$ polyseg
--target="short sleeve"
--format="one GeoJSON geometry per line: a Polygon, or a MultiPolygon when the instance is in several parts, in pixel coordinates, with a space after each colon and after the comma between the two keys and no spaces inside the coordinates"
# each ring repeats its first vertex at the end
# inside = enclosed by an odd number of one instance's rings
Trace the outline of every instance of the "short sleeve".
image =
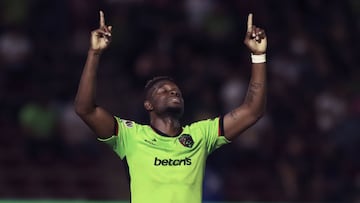
{"type": "Polygon", "coordinates": [[[115,131],[116,135],[112,135],[111,137],[105,139],[99,138],[98,139],[98,140],[107,144],[112,147],[112,148],[119,156],[122,159],[126,156],[127,148],[129,144],[129,138],[130,138],[132,134],[136,133],[137,125],[134,121],[127,120],[114,116],[114,117],[116,121],[116,126],[117,126],[115,131]]]}
{"type": "Polygon", "coordinates": [[[194,127],[199,128],[203,135],[205,139],[206,149],[208,154],[212,153],[213,151],[222,146],[231,142],[225,138],[224,134],[223,125],[223,121],[222,117],[216,117],[218,118],[204,120],[196,122],[192,124],[194,127]]]}

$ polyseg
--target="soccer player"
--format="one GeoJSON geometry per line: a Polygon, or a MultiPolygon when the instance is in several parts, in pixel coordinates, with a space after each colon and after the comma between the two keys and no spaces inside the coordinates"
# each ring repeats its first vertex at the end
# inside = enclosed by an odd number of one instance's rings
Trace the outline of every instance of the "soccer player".
{"type": "Polygon", "coordinates": [[[86,63],[82,74],[75,101],[75,111],[97,135],[99,140],[110,145],[120,158],[126,161],[129,169],[131,198],[132,203],[154,202],[159,203],[200,203],[202,199],[202,184],[207,156],[222,145],[229,143],[257,121],[264,113],[266,98],[266,60],[265,56],[267,41],[264,30],[253,25],[253,15],[249,14],[247,22],[247,31],[244,42],[251,52],[252,66],[252,72],[247,94],[242,104],[238,107],[225,115],[210,119],[198,121],[186,126],[182,126],[179,120],[183,113],[184,103],[181,91],[174,81],[168,77],[156,77],[148,82],[145,88],[146,97],[143,105],[150,117],[149,125],[144,125],[114,116],[95,103],[96,78],[98,65],[101,54],[110,44],[112,27],[105,24],[104,15],[100,10],[100,27],[91,32],[91,42],[86,63]]]}

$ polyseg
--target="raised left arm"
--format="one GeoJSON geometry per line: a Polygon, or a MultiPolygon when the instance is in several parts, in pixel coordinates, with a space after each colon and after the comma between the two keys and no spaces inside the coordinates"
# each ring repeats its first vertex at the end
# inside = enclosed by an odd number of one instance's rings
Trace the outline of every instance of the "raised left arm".
{"type": "Polygon", "coordinates": [[[266,55],[267,39],[264,30],[253,25],[252,20],[253,16],[249,13],[247,24],[247,31],[246,36],[244,42],[251,52],[252,64],[251,78],[249,84],[247,93],[243,103],[238,107],[225,115],[223,123],[224,127],[224,131],[225,137],[229,140],[233,140],[248,128],[253,125],[256,121],[262,117],[265,111],[266,99],[266,55]]]}

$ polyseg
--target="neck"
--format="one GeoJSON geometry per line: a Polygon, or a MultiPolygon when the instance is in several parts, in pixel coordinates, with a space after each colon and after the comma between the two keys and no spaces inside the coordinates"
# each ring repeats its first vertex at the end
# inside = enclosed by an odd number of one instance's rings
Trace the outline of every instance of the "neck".
{"type": "Polygon", "coordinates": [[[160,117],[151,115],[150,118],[150,125],[163,133],[169,136],[177,136],[181,131],[181,125],[179,119],[172,117],[169,116],[165,117],[160,117]]]}

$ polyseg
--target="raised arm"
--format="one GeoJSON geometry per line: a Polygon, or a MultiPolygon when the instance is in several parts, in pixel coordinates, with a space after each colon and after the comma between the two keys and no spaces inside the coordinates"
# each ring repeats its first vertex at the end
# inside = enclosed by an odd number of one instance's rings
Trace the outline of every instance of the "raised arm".
{"type": "Polygon", "coordinates": [[[228,113],[224,117],[224,131],[226,139],[232,140],[238,136],[244,131],[256,122],[264,114],[266,102],[266,69],[265,56],[267,43],[267,39],[264,30],[257,27],[253,25],[253,15],[249,13],[247,24],[247,31],[244,42],[251,52],[252,64],[251,78],[249,84],[247,94],[243,102],[240,106],[228,113]]]}
{"type": "Polygon", "coordinates": [[[75,111],[81,118],[99,137],[104,138],[108,138],[114,133],[115,123],[113,116],[101,107],[97,106],[95,101],[96,93],[96,82],[97,70],[100,57],[103,51],[107,48],[110,43],[111,35],[111,26],[106,26],[105,24],[104,15],[102,11],[100,11],[100,27],[97,29],[91,32],[91,44],[88,53],[87,59],[81,77],[77,93],[75,100],[75,111]]]}

